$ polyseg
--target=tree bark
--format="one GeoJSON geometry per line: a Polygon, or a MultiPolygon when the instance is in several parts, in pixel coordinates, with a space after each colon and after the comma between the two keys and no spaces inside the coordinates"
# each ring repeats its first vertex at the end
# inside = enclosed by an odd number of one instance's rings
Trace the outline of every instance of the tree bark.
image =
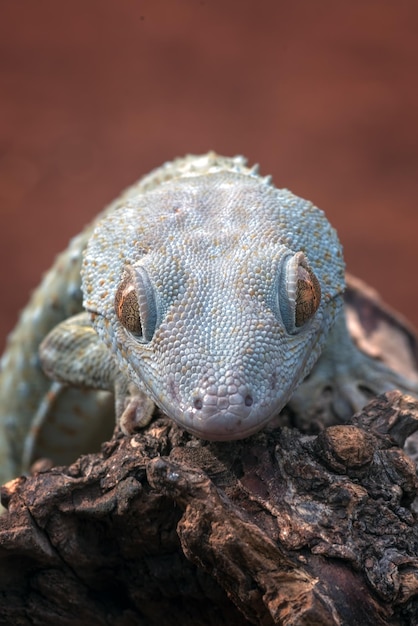
{"type": "MultiPolygon", "coordinates": [[[[104,444],[101,453],[83,456],[69,467],[57,467],[9,482],[3,489],[2,498],[9,511],[0,518],[0,624],[82,625],[247,625],[418,625],[418,527],[414,507],[418,484],[414,462],[402,450],[406,439],[418,429],[418,402],[395,391],[375,399],[348,424],[331,426],[314,435],[289,427],[271,428],[240,442],[210,443],[191,437],[161,414],[140,434],[129,438],[116,431],[112,440],[104,444]]],[[[362,341],[370,341],[370,327],[384,322],[391,333],[400,332],[413,369],[416,365],[416,345],[413,332],[357,284],[348,289],[347,301],[352,310],[352,321],[366,320],[362,341]]]]}

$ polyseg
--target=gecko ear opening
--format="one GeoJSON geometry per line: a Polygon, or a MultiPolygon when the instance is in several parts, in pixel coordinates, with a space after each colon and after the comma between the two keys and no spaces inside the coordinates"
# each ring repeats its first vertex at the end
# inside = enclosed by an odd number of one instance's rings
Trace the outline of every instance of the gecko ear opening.
{"type": "Polygon", "coordinates": [[[320,284],[316,276],[308,264],[306,257],[302,252],[298,252],[287,261],[284,273],[281,274],[281,278],[278,296],[280,313],[286,329],[289,334],[296,334],[312,319],[319,307],[321,298],[321,289],[320,284]]]}
{"type": "Polygon", "coordinates": [[[141,267],[126,266],[115,295],[115,311],[118,319],[124,328],[137,338],[143,341],[147,342],[151,340],[155,331],[157,318],[156,303],[154,291],[151,282],[145,269],[141,267]]]}

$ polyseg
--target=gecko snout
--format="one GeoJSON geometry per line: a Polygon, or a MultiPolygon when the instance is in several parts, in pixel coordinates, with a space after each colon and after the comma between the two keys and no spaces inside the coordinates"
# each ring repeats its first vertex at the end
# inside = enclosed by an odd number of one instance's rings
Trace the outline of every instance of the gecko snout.
{"type": "Polygon", "coordinates": [[[251,425],[255,411],[256,399],[251,386],[240,381],[237,377],[232,375],[228,377],[220,384],[211,383],[201,386],[191,394],[191,399],[182,416],[183,426],[190,432],[202,438],[211,440],[236,439],[243,438],[255,430],[251,425]]]}

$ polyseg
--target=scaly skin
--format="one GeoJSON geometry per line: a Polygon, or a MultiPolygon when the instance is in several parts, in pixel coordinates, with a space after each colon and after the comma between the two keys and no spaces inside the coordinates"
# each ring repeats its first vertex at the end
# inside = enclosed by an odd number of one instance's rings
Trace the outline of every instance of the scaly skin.
{"type": "Polygon", "coordinates": [[[8,343],[0,377],[2,482],[25,470],[34,457],[49,456],[56,462],[67,462],[109,434],[103,418],[113,412],[110,392],[115,395],[117,420],[127,434],[149,421],[155,403],[186,430],[203,438],[222,440],[243,438],[261,429],[290,401],[296,411],[304,411],[311,398],[316,402],[325,387],[333,390],[329,410],[343,420],[367,401],[368,396],[395,387],[417,394],[418,386],[365,357],[354,347],[347,333],[343,309],[344,267],[341,244],[322,211],[288,191],[275,189],[269,178],[263,178],[240,157],[229,159],[210,153],[201,157],[187,157],[162,166],[130,188],[76,238],[58,259],[32,297],[8,343]],[[40,358],[44,370],[59,383],[51,383],[41,371],[38,350],[41,341],[40,358]]]}

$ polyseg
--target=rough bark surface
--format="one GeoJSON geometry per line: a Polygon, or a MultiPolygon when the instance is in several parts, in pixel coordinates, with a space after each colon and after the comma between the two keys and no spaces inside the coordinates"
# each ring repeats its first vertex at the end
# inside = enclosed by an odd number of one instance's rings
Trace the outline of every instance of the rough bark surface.
{"type": "MultiPolygon", "coordinates": [[[[69,467],[54,468],[12,481],[3,488],[3,501],[10,511],[0,518],[0,623],[19,625],[172,625],[273,624],[294,625],[418,625],[418,525],[413,507],[418,487],[415,464],[402,450],[405,440],[418,429],[418,402],[393,391],[374,400],[348,424],[329,426],[317,434],[303,433],[289,426],[265,431],[243,441],[227,443],[206,443],[184,433],[167,418],[160,415],[144,432],[127,439],[116,431],[112,441],[104,444],[101,453],[82,457],[69,467]]],[[[416,346],[414,334],[358,283],[350,283],[347,300],[357,341],[373,345],[372,334],[386,325],[385,334],[400,333],[402,366],[416,369],[416,346]]]]}

